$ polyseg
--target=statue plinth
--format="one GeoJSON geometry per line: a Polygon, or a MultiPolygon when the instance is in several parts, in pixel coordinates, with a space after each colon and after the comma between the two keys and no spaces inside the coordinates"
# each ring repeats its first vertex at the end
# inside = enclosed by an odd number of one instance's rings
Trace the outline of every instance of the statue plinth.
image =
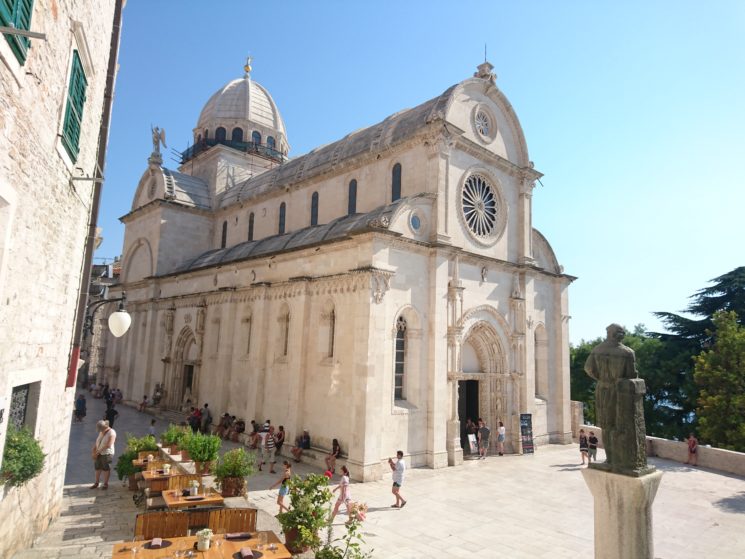
{"type": "Polygon", "coordinates": [[[653,559],[652,505],[662,477],[662,472],[658,471],[634,477],[605,471],[595,467],[582,470],[583,476],[593,496],[594,502],[594,546],[596,559],[653,559]]]}

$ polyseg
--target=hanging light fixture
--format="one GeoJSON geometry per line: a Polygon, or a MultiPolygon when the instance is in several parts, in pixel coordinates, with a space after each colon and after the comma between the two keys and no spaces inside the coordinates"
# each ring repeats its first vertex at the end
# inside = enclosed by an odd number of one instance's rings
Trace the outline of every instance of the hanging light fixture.
{"type": "Polygon", "coordinates": [[[112,335],[118,338],[124,335],[128,330],[131,324],[131,317],[128,312],[124,309],[122,301],[119,306],[118,310],[110,315],[108,319],[108,325],[112,335]]]}

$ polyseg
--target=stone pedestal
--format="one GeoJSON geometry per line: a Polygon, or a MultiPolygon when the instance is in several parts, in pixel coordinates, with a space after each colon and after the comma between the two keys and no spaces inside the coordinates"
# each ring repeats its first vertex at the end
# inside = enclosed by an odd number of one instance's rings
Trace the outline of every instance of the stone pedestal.
{"type": "Polygon", "coordinates": [[[448,466],[453,466],[460,465],[464,462],[463,451],[460,445],[460,422],[456,420],[447,422],[447,437],[446,448],[447,452],[448,466]]]}
{"type": "Polygon", "coordinates": [[[594,537],[595,559],[653,559],[652,504],[661,480],[662,472],[658,471],[637,477],[628,476],[590,468],[581,471],[594,499],[594,537]]]}

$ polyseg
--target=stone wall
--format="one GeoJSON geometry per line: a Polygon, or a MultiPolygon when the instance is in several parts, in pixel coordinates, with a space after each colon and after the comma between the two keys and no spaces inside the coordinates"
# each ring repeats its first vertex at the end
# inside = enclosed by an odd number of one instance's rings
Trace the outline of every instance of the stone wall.
{"type": "Polygon", "coordinates": [[[56,0],[37,0],[34,5],[30,29],[47,34],[47,41],[33,40],[24,64],[18,62],[4,37],[0,37],[0,240],[0,376],[0,409],[5,409],[4,421],[0,425],[0,449],[4,448],[10,398],[15,386],[32,383],[34,397],[29,400],[26,422],[40,440],[46,456],[45,468],[40,476],[21,489],[0,489],[0,557],[9,557],[16,548],[29,545],[60,511],[74,390],[65,388],[93,185],[90,181],[71,182],[71,177],[90,176],[94,171],[114,11],[114,0],[73,4],[56,0]],[[88,83],[81,127],[80,150],[76,163],[71,161],[60,141],[65,111],[73,49],[80,51],[88,83]]]}

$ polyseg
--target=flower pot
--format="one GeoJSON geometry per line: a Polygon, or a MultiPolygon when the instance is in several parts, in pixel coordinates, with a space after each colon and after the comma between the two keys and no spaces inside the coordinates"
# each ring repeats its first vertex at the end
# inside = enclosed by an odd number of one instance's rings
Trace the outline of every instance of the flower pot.
{"type": "Polygon", "coordinates": [[[182,461],[190,461],[191,459],[188,450],[182,449],[181,448],[180,453],[182,461]]]}
{"type": "Polygon", "coordinates": [[[210,549],[210,538],[198,538],[197,543],[197,551],[206,551],[210,549]]]}
{"type": "Polygon", "coordinates": [[[211,470],[213,462],[201,462],[195,461],[195,470],[197,475],[201,475],[203,476],[209,474],[211,470]]]}
{"type": "Polygon", "coordinates": [[[138,482],[134,474],[129,476],[128,475],[129,490],[132,491],[139,491],[138,482]]]}
{"type": "Polygon", "coordinates": [[[244,478],[240,477],[230,477],[226,478],[223,478],[220,482],[222,497],[234,497],[246,495],[246,483],[244,478]]]}
{"type": "Polygon", "coordinates": [[[291,528],[285,532],[286,547],[290,553],[295,554],[303,553],[311,549],[307,546],[301,547],[296,543],[299,538],[300,534],[298,528],[291,528]]]}

